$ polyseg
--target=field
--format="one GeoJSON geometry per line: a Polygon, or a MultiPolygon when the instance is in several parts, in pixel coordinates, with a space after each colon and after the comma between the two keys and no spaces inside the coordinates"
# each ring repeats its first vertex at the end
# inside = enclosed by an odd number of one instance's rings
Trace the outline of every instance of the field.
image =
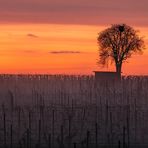
{"type": "Polygon", "coordinates": [[[15,147],[22,148],[70,148],[113,147],[143,147],[148,145],[148,76],[123,77],[121,82],[109,82],[95,81],[94,76],[82,76],[50,75],[0,75],[0,147],[9,148],[15,147]]]}

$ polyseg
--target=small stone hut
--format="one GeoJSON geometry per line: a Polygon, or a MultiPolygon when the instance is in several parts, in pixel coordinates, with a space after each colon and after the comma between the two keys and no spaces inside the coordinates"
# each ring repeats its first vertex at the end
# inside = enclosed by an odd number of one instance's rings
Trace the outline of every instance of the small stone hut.
{"type": "Polygon", "coordinates": [[[102,81],[107,82],[105,81],[109,82],[114,81],[119,81],[120,80],[120,76],[116,73],[118,72],[114,72],[102,71],[94,71],[95,75],[95,80],[100,81],[102,81]]]}

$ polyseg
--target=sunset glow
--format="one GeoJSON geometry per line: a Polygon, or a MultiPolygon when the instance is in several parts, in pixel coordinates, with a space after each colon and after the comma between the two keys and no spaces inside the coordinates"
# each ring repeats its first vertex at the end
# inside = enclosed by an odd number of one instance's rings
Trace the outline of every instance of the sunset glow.
{"type": "MultiPolygon", "coordinates": [[[[66,0],[58,5],[56,1],[50,1],[44,0],[44,4],[37,0],[35,3],[33,0],[30,2],[27,0],[21,3],[17,0],[13,2],[19,5],[15,8],[11,2],[4,1],[1,7],[0,38],[0,73],[41,73],[56,74],[54,73],[63,74],[92,74],[92,71],[97,70],[114,70],[114,64],[110,67],[102,68],[97,65],[98,53],[97,37],[99,32],[108,27],[113,23],[119,23],[123,22],[135,28],[133,29],[139,30],[140,36],[144,36],[144,38],[146,49],[142,55],[135,55],[123,65],[123,74],[132,74],[137,75],[144,74],[148,74],[148,28],[146,20],[147,14],[145,6],[140,4],[130,8],[123,6],[123,11],[127,14],[135,13],[135,8],[138,8],[137,12],[137,18],[130,15],[124,16],[121,11],[118,14],[116,9],[110,9],[118,7],[119,2],[117,3],[108,4],[102,1],[100,2],[94,1],[100,9],[95,8],[94,4],[82,7],[81,3],[75,2],[71,3],[66,0]],[[80,14],[79,18],[77,17],[78,11],[74,16],[74,9],[76,7],[80,14]],[[101,5],[108,7],[108,12],[101,8],[101,5]],[[45,6],[51,4],[54,6],[50,9],[46,8],[45,6]],[[37,4],[31,9],[29,4],[37,4]],[[107,19],[107,17],[112,11],[113,15],[107,19]],[[114,17],[115,12],[120,17],[114,17]],[[66,9],[68,6],[73,8],[73,9],[66,9]],[[102,15],[99,14],[102,12],[107,12],[102,15]],[[80,8],[84,10],[84,11],[80,12],[80,8]],[[53,7],[60,8],[58,10],[53,7]],[[71,12],[69,16],[67,12],[71,12]],[[81,6],[78,10],[78,6],[81,6]],[[87,8],[90,11],[86,11],[87,8]],[[88,20],[86,17],[88,14],[88,20]],[[41,8],[39,9],[40,4],[41,8]]],[[[146,3],[148,2],[142,0],[146,3]]]]}
{"type": "MultiPolygon", "coordinates": [[[[93,70],[103,70],[97,66],[97,62],[98,54],[97,35],[100,31],[106,27],[106,26],[68,25],[44,24],[18,24],[20,25],[14,24],[10,25],[0,25],[0,60],[1,73],[51,73],[49,74],[57,73],[70,74],[74,73],[81,74],[91,74],[93,70]]],[[[129,64],[125,64],[124,72],[132,74],[136,73],[141,74],[146,74],[148,71],[144,66],[148,66],[148,51],[145,50],[144,54],[139,56],[138,55],[134,57],[130,60],[129,64]]],[[[148,41],[148,28],[139,28],[141,36],[145,36],[145,40],[148,41]]],[[[113,66],[109,68],[105,68],[105,70],[109,70],[113,69],[113,66]]]]}

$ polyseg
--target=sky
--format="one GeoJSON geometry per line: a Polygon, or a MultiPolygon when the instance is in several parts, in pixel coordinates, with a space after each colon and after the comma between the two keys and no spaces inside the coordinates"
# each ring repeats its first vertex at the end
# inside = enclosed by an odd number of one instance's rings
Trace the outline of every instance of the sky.
{"type": "Polygon", "coordinates": [[[146,48],[142,55],[133,55],[123,66],[123,74],[142,75],[148,75],[148,12],[147,8],[148,4],[148,0],[126,0],[122,1],[118,0],[77,0],[73,1],[69,0],[12,0],[14,1],[6,0],[0,0],[0,73],[29,73],[68,74],[92,74],[94,70],[105,70],[110,71],[115,70],[114,65],[103,68],[97,65],[98,53],[97,37],[98,33],[110,26],[112,24],[125,23],[133,27],[137,30],[139,30],[139,35],[144,37],[146,48]]]}

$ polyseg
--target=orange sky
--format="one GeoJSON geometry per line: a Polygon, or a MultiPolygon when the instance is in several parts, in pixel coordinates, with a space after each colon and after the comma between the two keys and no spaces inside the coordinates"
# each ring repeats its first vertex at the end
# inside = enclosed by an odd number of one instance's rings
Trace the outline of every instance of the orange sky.
{"type": "Polygon", "coordinates": [[[132,74],[137,75],[144,74],[148,74],[148,8],[147,10],[148,0],[82,0],[73,0],[75,1],[67,0],[0,0],[0,73],[43,73],[56,74],[54,73],[63,74],[92,74],[92,71],[97,70],[114,70],[114,66],[102,69],[97,66],[98,51],[97,40],[98,33],[112,24],[124,23],[137,29],[140,30],[140,35],[145,37],[146,49],[143,55],[137,55],[132,57],[128,62],[123,65],[123,74],[132,74]]]}
{"type": "MultiPolygon", "coordinates": [[[[0,73],[46,73],[53,74],[57,73],[61,74],[92,74],[92,71],[97,70],[114,70],[114,66],[109,67],[104,69],[98,67],[98,65],[96,64],[98,56],[97,34],[108,26],[102,25],[73,25],[67,24],[63,25],[53,24],[36,24],[26,23],[18,24],[12,23],[8,24],[4,23],[0,25],[0,73]]],[[[148,74],[148,47],[142,55],[136,55],[131,58],[128,62],[124,64],[123,69],[123,74],[148,74]]],[[[146,48],[148,45],[148,27],[135,27],[133,28],[140,30],[140,35],[145,37],[146,48]]]]}

